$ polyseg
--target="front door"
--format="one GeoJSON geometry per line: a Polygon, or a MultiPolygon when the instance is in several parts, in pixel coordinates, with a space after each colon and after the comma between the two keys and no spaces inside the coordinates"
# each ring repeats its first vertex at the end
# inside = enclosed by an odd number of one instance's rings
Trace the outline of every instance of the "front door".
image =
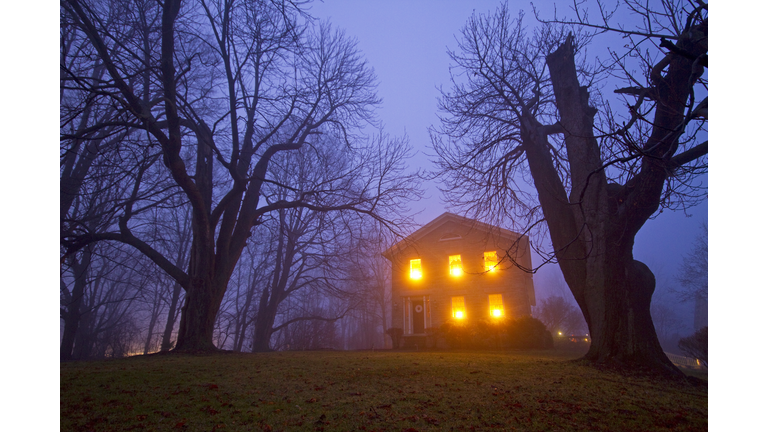
{"type": "Polygon", "coordinates": [[[411,302],[412,307],[413,327],[413,334],[422,334],[425,332],[424,325],[424,317],[425,313],[424,306],[424,302],[422,299],[416,300],[412,299],[411,302]]]}

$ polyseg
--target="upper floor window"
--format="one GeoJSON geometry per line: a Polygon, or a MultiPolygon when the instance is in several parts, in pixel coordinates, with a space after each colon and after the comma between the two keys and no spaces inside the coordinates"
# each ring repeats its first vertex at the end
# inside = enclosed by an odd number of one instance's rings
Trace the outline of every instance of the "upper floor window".
{"type": "Polygon", "coordinates": [[[417,280],[421,278],[422,276],[422,272],[421,259],[413,259],[411,260],[410,261],[410,278],[413,279],[417,280]]]}
{"type": "Polygon", "coordinates": [[[449,258],[449,271],[452,276],[461,276],[463,272],[461,259],[461,255],[450,255],[449,258]]]}
{"type": "Polygon", "coordinates": [[[484,267],[486,272],[495,272],[498,265],[498,259],[496,250],[489,252],[484,252],[484,267]]]}
{"type": "Polygon", "coordinates": [[[502,294],[489,294],[489,308],[491,317],[500,318],[504,316],[504,307],[503,303],[502,294]]]}

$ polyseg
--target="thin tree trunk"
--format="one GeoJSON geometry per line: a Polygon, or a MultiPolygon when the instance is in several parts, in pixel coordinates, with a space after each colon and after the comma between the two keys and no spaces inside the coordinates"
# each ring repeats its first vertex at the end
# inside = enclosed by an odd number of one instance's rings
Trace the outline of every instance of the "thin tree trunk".
{"type": "Polygon", "coordinates": [[[162,340],[161,345],[161,351],[169,351],[172,347],[171,338],[173,330],[178,314],[178,304],[182,288],[178,282],[174,283],[172,296],[162,340]]]}
{"type": "Polygon", "coordinates": [[[154,328],[159,318],[161,311],[161,303],[159,298],[160,296],[156,290],[153,307],[151,314],[147,337],[145,341],[144,351],[143,353],[144,355],[148,354],[151,345],[154,328]]]}
{"type": "Polygon", "coordinates": [[[66,307],[66,312],[64,316],[64,331],[60,348],[60,361],[66,361],[71,360],[76,337],[82,316],[81,312],[89,268],[91,260],[91,246],[84,248],[81,260],[78,262],[74,256],[70,261],[75,277],[73,287],[70,297],[70,302],[66,307]]]}
{"type": "Polygon", "coordinates": [[[268,288],[264,288],[260,301],[259,308],[255,321],[252,350],[254,352],[265,352],[270,350],[270,343],[273,325],[276,313],[272,305],[275,301],[271,301],[268,288]]]}
{"type": "Polygon", "coordinates": [[[256,289],[256,282],[258,279],[255,274],[251,273],[251,282],[249,285],[249,289],[246,295],[246,300],[242,310],[241,316],[238,319],[236,333],[236,338],[237,338],[234,350],[237,352],[241,352],[246,333],[246,330],[248,326],[248,316],[251,311],[251,305],[256,289]]]}

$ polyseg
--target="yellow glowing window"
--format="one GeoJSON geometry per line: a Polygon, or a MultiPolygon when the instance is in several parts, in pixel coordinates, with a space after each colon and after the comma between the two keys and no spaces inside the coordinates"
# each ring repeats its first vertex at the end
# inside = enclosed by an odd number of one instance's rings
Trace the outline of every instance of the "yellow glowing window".
{"type": "Polygon", "coordinates": [[[461,255],[450,255],[449,258],[449,264],[450,274],[453,276],[459,276],[463,273],[461,259],[461,255]]]}
{"type": "Polygon", "coordinates": [[[464,297],[462,295],[457,297],[452,297],[452,316],[457,319],[464,319],[466,316],[464,297]]]}
{"type": "Polygon", "coordinates": [[[495,271],[498,264],[498,260],[496,250],[491,252],[484,252],[484,267],[486,272],[491,272],[495,271]]]}
{"type": "Polygon", "coordinates": [[[490,294],[489,297],[490,315],[495,318],[499,318],[504,316],[504,309],[503,302],[501,294],[490,294]]]}
{"type": "Polygon", "coordinates": [[[422,276],[422,272],[421,259],[414,259],[410,260],[410,278],[413,279],[420,279],[422,276]]]}

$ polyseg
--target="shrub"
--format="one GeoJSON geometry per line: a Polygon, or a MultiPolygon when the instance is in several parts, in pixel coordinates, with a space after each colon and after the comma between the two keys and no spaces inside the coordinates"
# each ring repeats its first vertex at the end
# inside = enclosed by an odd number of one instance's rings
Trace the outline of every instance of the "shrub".
{"type": "Polygon", "coordinates": [[[687,354],[702,361],[706,365],[708,365],[708,361],[707,357],[708,353],[708,327],[703,327],[697,331],[694,335],[680,339],[678,343],[678,347],[687,354]]]}
{"type": "Polygon", "coordinates": [[[547,330],[545,325],[539,320],[530,316],[524,316],[519,318],[509,320],[506,325],[508,341],[511,348],[522,349],[549,349],[553,347],[553,341],[551,333],[547,330]]]}
{"type": "Polygon", "coordinates": [[[442,333],[441,329],[438,327],[429,327],[425,329],[426,337],[426,346],[433,349],[436,348],[438,339],[442,333]]]}
{"type": "Polygon", "coordinates": [[[403,328],[388,328],[385,333],[391,337],[393,349],[399,348],[403,333],[403,328]]]}
{"type": "Polygon", "coordinates": [[[494,319],[492,320],[481,320],[477,322],[476,331],[476,341],[486,347],[493,348],[502,348],[502,337],[507,328],[507,324],[505,320],[499,319],[494,319]]]}
{"type": "Polygon", "coordinates": [[[447,344],[452,348],[470,348],[474,346],[472,334],[475,333],[471,327],[463,323],[458,323],[454,321],[449,321],[444,323],[440,327],[440,331],[444,336],[447,344]]]}

